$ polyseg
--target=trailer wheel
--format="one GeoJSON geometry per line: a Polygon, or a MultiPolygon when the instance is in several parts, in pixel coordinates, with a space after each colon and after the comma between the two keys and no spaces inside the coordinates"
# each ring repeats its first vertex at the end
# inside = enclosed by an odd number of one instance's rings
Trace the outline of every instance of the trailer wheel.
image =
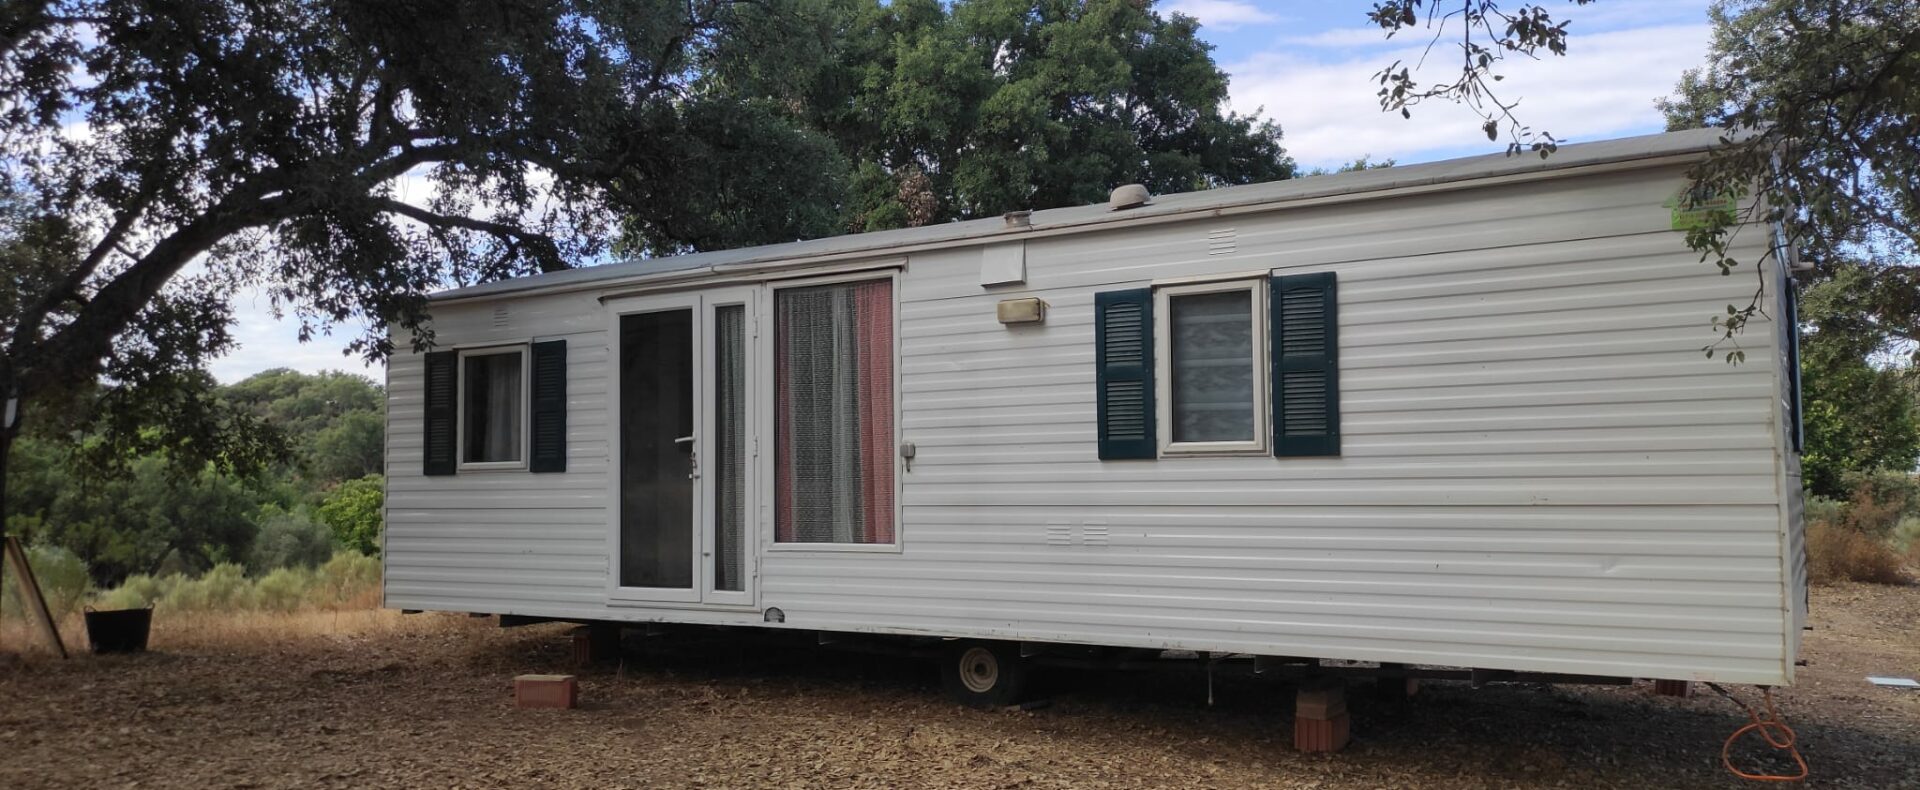
{"type": "Polygon", "coordinates": [[[955,700],[974,707],[987,708],[1017,704],[1023,700],[1031,673],[1030,663],[1022,657],[1016,643],[964,640],[952,643],[943,654],[942,669],[945,688],[955,700]]]}

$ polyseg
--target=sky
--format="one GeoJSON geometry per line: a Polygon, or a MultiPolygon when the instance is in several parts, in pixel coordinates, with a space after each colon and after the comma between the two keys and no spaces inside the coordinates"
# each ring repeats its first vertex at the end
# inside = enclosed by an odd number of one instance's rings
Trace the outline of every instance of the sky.
{"type": "MultiPolygon", "coordinates": [[[[1185,13],[1201,21],[1201,37],[1215,46],[1214,59],[1230,76],[1231,109],[1242,114],[1258,113],[1281,124],[1284,146],[1303,168],[1333,168],[1362,156],[1408,164],[1503,151],[1505,144],[1488,142],[1473,111],[1444,102],[1416,107],[1410,120],[1378,110],[1376,73],[1395,60],[1418,62],[1431,32],[1408,30],[1389,40],[1367,21],[1368,0],[1159,0],[1160,11],[1185,13]]],[[[1668,94],[1683,71],[1704,61],[1709,34],[1705,0],[1603,0],[1588,6],[1538,0],[1559,18],[1570,20],[1567,56],[1510,60],[1501,66],[1503,99],[1520,101],[1516,112],[1524,122],[1570,143],[1659,132],[1663,125],[1654,100],[1668,94]]],[[[235,298],[237,350],[212,365],[218,379],[230,382],[274,366],[310,371],[339,369],[383,379],[385,370],[342,355],[341,348],[360,327],[343,327],[305,344],[298,342],[293,321],[276,319],[265,296],[244,292],[235,298]]],[[[1428,55],[1427,78],[1444,79],[1458,55],[1443,42],[1428,55]]]]}

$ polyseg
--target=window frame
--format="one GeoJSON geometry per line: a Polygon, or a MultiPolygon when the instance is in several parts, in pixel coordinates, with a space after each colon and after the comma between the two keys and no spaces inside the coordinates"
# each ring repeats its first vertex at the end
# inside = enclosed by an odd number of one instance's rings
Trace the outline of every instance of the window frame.
{"type": "Polygon", "coordinates": [[[1155,284],[1154,289],[1154,367],[1157,431],[1156,439],[1160,457],[1254,456],[1271,454],[1271,419],[1268,291],[1270,287],[1268,278],[1249,276],[1182,284],[1155,284]],[[1175,297],[1247,290],[1250,300],[1253,439],[1246,441],[1179,442],[1174,440],[1175,424],[1173,417],[1174,357],[1172,346],[1175,319],[1170,305],[1175,297]]]}
{"type": "Polygon", "coordinates": [[[756,363],[762,374],[761,423],[766,433],[765,451],[758,454],[764,495],[762,499],[761,546],[764,551],[787,553],[824,553],[847,554],[872,553],[897,554],[903,551],[906,534],[902,496],[906,472],[899,448],[903,435],[902,416],[903,340],[901,336],[901,268],[896,264],[821,275],[806,275],[767,282],[759,312],[765,327],[763,338],[758,343],[760,357],[756,363]],[[775,485],[778,473],[778,413],[776,373],[778,346],[776,339],[777,301],[780,291],[817,286],[855,283],[882,280],[890,282],[893,341],[892,345],[893,431],[890,456],[893,464],[893,541],[886,543],[783,542],[778,539],[775,485]]]}
{"type": "Polygon", "coordinates": [[[532,372],[529,343],[513,343],[457,349],[458,355],[455,368],[455,448],[456,470],[460,472],[519,471],[528,469],[530,453],[531,391],[532,372]],[[518,406],[520,411],[519,432],[519,456],[517,460],[470,462],[466,460],[467,418],[467,361],[470,357],[503,356],[509,354],[519,354],[521,368],[520,395],[518,406]]]}

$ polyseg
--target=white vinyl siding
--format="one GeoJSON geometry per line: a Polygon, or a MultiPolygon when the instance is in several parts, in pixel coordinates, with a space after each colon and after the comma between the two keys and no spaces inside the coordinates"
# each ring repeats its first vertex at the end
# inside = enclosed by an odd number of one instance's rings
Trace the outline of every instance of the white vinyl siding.
{"type": "MultiPolygon", "coordinates": [[[[739,611],[607,605],[608,424],[605,319],[593,293],[514,298],[516,327],[494,329],[491,301],[435,307],[439,337],[465,344],[513,335],[569,338],[569,462],[565,474],[420,477],[420,357],[398,354],[391,365],[387,606],[583,618],[761,624],[761,608],[780,607],[790,628],[986,637],[1647,677],[1781,684],[1789,678],[1796,620],[1785,524],[1776,344],[1751,342],[1742,366],[1702,358],[1706,318],[1750,297],[1752,280],[1722,277],[1686,248],[1662,204],[1683,182],[1683,164],[1422,195],[1027,239],[1025,285],[982,289],[976,247],[912,253],[897,283],[900,440],[918,446],[911,470],[900,478],[901,550],[883,553],[771,552],[771,513],[762,509],[750,525],[762,547],[756,607],[739,611]],[[1342,444],[1340,457],[1218,456],[1102,464],[1095,450],[1093,293],[1180,278],[1249,271],[1338,273],[1342,444]],[[1044,325],[1007,327],[994,318],[997,302],[1037,296],[1049,305],[1044,325]],[[1233,252],[1214,255],[1223,227],[1233,252]]],[[[1757,317],[1748,334],[1769,338],[1772,319],[1757,317]]]]}

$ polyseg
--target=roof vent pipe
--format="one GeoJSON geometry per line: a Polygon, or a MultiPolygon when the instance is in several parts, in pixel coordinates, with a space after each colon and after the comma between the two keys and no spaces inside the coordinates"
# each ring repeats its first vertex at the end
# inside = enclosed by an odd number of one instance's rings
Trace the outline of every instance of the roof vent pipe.
{"type": "Polygon", "coordinates": [[[1140,184],[1128,184],[1115,188],[1110,195],[1109,206],[1111,211],[1117,211],[1129,209],[1145,205],[1150,202],[1150,194],[1145,186],[1140,184]]]}

